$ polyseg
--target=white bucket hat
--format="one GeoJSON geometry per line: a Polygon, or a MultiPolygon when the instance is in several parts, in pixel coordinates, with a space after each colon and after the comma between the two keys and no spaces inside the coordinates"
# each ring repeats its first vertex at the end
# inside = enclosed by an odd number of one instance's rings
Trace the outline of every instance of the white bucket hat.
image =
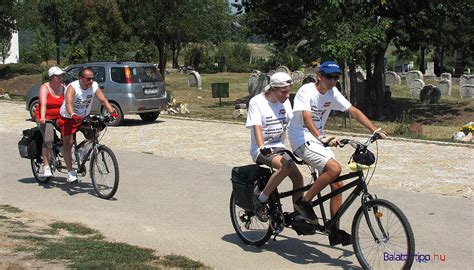
{"type": "Polygon", "coordinates": [[[270,82],[264,89],[265,92],[269,90],[272,87],[285,87],[293,84],[293,80],[292,79],[287,73],[283,72],[276,72],[278,73],[274,73],[270,78],[270,82]]]}

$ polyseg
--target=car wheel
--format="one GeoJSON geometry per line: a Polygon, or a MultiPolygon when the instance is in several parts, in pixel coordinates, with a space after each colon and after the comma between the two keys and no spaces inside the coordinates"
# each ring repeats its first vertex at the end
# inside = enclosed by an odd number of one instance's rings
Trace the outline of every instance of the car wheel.
{"type": "MultiPolygon", "coordinates": [[[[118,116],[116,119],[108,124],[110,126],[119,126],[122,121],[124,117],[122,110],[121,111],[120,106],[114,103],[110,103],[111,106],[116,113],[117,111],[118,116]]],[[[104,107],[102,110],[102,115],[107,116],[109,116],[110,115],[106,109],[104,107]]]]}
{"type": "Polygon", "coordinates": [[[139,115],[142,120],[146,122],[151,122],[155,121],[158,117],[159,116],[159,112],[151,112],[147,113],[140,113],[139,115]]]}
{"type": "Polygon", "coordinates": [[[37,99],[33,101],[32,101],[29,107],[29,112],[31,119],[31,121],[35,121],[35,115],[36,107],[38,106],[39,102],[39,100],[37,99]]]}

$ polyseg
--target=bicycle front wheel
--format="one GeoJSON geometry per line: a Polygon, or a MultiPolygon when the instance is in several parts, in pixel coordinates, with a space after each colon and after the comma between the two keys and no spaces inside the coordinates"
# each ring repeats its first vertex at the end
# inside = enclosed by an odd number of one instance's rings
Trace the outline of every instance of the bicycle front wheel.
{"type": "Polygon", "coordinates": [[[90,175],[94,189],[99,197],[104,199],[108,199],[112,198],[115,194],[117,190],[119,182],[119,169],[117,160],[114,154],[111,149],[105,146],[100,146],[97,151],[93,152],[90,162],[90,175]]]}
{"type": "Polygon", "coordinates": [[[31,166],[33,174],[35,178],[39,183],[44,184],[48,183],[53,177],[44,177],[43,174],[43,166],[41,161],[35,158],[30,160],[31,162],[31,166]]]}
{"type": "Polygon", "coordinates": [[[414,261],[415,243],[413,232],[408,220],[400,209],[392,203],[388,201],[379,199],[375,199],[367,202],[366,206],[368,211],[368,221],[364,214],[364,208],[362,205],[356,213],[352,225],[353,247],[357,259],[364,269],[410,269],[414,261]],[[374,236],[369,228],[369,222],[372,227],[375,235],[374,236]]]}
{"type": "Polygon", "coordinates": [[[270,225],[270,221],[264,222],[260,221],[254,213],[253,211],[249,211],[242,208],[237,205],[235,201],[233,193],[230,198],[230,213],[232,224],[237,234],[242,241],[249,245],[260,246],[267,242],[270,238],[272,234],[272,230],[270,225]]]}

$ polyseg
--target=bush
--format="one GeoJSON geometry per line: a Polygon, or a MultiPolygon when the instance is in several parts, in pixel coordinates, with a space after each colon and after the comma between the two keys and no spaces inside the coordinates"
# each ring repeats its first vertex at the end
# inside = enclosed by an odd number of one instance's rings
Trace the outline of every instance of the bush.
{"type": "Polygon", "coordinates": [[[31,49],[20,49],[20,63],[31,64],[38,64],[38,66],[41,62],[41,58],[40,56],[35,50],[31,49]]]}
{"type": "Polygon", "coordinates": [[[23,75],[32,75],[36,74],[41,73],[45,70],[40,66],[32,64],[27,64],[22,63],[18,64],[12,64],[0,65],[0,79],[8,79],[16,76],[23,75]]]}

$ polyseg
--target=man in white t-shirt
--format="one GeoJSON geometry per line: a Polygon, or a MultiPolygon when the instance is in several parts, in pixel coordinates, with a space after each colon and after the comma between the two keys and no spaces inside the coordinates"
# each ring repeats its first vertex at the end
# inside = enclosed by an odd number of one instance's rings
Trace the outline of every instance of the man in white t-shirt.
{"type": "MultiPolygon", "coordinates": [[[[279,71],[270,77],[270,84],[266,86],[263,92],[250,99],[246,127],[251,129],[251,141],[250,154],[255,162],[269,166],[273,168],[274,172],[262,192],[259,191],[257,186],[254,192],[253,200],[256,216],[265,223],[268,219],[265,206],[269,196],[282,181],[285,177],[289,176],[293,183],[293,189],[303,187],[303,178],[297,167],[287,154],[274,154],[278,150],[285,149],[284,141],[286,128],[292,116],[292,109],[288,99],[292,84],[292,78],[287,74],[279,71]]],[[[299,193],[292,196],[294,202],[303,195],[299,193]]]]}
{"type": "MultiPolygon", "coordinates": [[[[341,94],[335,86],[342,72],[338,64],[331,61],[320,64],[317,83],[309,83],[302,86],[295,96],[293,109],[294,115],[288,127],[288,135],[291,146],[295,153],[307,163],[318,171],[319,176],[306,194],[295,203],[296,210],[302,214],[309,223],[318,223],[317,218],[311,202],[316,195],[329,184],[332,192],[343,186],[342,182],[331,183],[341,174],[341,166],[336,160],[333,151],[326,146],[335,146],[339,142],[325,136],[324,127],[331,110],[348,111],[355,119],[372,132],[380,132],[381,136],[385,138],[384,132],[380,130],[358,109],[352,106],[348,100],[341,94]]],[[[334,228],[330,228],[329,241],[331,245],[343,244],[347,245],[352,244],[351,235],[340,229],[338,221],[334,228]]],[[[330,210],[332,217],[342,205],[342,193],[330,199],[330,210]]]]}
{"type": "Polygon", "coordinates": [[[117,117],[117,114],[112,107],[98,86],[97,82],[94,82],[94,74],[91,68],[85,68],[79,71],[79,79],[69,84],[66,89],[64,95],[65,97],[62,105],[60,109],[60,119],[58,119],[58,124],[61,128],[61,132],[64,145],[64,157],[68,173],[67,182],[73,183],[78,181],[77,175],[76,171],[72,170],[72,135],[76,133],[84,118],[90,114],[92,103],[95,95],[113,118],[117,117]]]}

